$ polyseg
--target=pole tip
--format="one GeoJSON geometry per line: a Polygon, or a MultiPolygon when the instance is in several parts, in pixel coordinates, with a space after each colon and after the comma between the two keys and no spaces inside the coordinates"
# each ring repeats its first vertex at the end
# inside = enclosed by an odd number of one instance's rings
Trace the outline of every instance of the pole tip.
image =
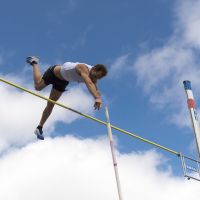
{"type": "Polygon", "coordinates": [[[183,82],[185,90],[192,90],[191,83],[189,80],[184,80],[183,82]]]}

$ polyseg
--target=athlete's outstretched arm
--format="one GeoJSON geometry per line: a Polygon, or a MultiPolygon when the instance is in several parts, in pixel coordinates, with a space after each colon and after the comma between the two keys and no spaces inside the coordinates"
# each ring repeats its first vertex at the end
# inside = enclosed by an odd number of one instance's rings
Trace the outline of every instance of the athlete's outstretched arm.
{"type": "Polygon", "coordinates": [[[81,65],[77,65],[76,69],[79,74],[80,74],[84,81],[89,91],[93,96],[95,99],[95,101],[94,108],[99,110],[101,106],[102,103],[101,100],[100,92],[99,92],[97,87],[96,84],[93,83],[89,75],[89,71],[88,71],[87,67],[83,66],[85,65],[79,64],[81,65]]]}
{"type": "Polygon", "coordinates": [[[100,93],[97,88],[97,87],[92,81],[89,75],[89,72],[87,68],[84,64],[80,64],[78,65],[77,65],[76,69],[77,71],[83,79],[87,87],[90,92],[94,97],[95,98],[96,98],[100,97],[100,93]]]}

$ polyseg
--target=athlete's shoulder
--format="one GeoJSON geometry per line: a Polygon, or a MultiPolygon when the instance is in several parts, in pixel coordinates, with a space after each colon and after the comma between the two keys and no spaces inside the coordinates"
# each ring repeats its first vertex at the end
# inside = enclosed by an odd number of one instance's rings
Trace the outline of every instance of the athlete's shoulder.
{"type": "Polygon", "coordinates": [[[77,63],[77,66],[84,68],[86,68],[90,70],[93,66],[90,65],[86,63],[77,63]]]}
{"type": "Polygon", "coordinates": [[[88,73],[88,69],[86,64],[84,63],[77,63],[76,66],[76,70],[80,73],[78,74],[84,73],[88,73]]]}

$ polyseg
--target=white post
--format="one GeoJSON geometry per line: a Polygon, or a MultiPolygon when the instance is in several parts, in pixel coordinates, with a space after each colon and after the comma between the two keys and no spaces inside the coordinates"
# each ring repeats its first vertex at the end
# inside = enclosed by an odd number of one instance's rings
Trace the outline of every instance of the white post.
{"type": "Polygon", "coordinates": [[[120,182],[118,170],[116,158],[114,148],[112,133],[110,122],[109,116],[108,109],[109,108],[105,107],[105,112],[107,121],[108,137],[109,135],[110,145],[112,155],[113,163],[115,174],[117,185],[119,200],[122,200],[122,195],[120,182]]]}
{"type": "Polygon", "coordinates": [[[192,90],[191,83],[191,82],[187,80],[183,82],[187,97],[188,108],[190,113],[192,123],[194,131],[196,143],[197,148],[198,152],[199,160],[200,158],[200,135],[199,124],[197,114],[195,108],[195,102],[192,90]]]}

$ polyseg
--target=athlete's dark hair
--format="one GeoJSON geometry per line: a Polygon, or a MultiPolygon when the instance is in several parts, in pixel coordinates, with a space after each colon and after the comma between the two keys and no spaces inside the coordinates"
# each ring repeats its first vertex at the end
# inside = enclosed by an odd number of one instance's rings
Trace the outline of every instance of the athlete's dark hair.
{"type": "Polygon", "coordinates": [[[106,66],[102,64],[96,64],[94,67],[94,68],[97,72],[100,71],[101,71],[103,76],[106,76],[108,72],[106,66]]]}

